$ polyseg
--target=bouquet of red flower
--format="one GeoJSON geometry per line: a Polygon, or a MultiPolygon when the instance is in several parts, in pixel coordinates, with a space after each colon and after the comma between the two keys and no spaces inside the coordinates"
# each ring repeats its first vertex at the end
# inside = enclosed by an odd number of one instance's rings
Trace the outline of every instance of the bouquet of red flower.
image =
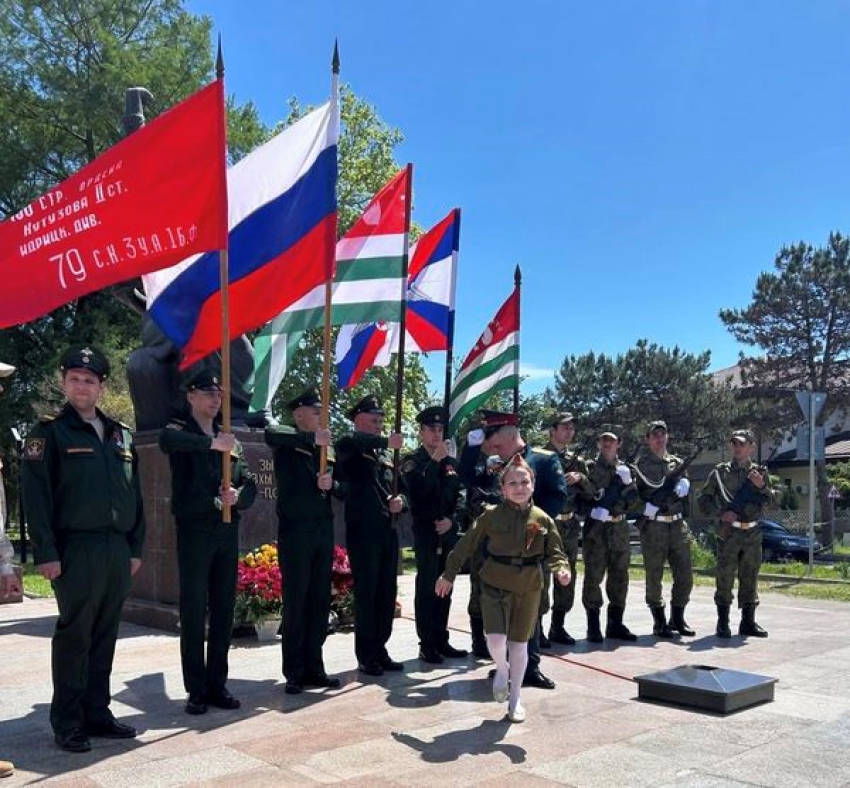
{"type": "Polygon", "coordinates": [[[350,620],[353,616],[354,606],[353,580],[348,553],[346,549],[336,544],[333,555],[331,588],[332,592],[331,609],[336,616],[338,621],[350,620]]]}
{"type": "Polygon", "coordinates": [[[235,608],[235,617],[237,621],[252,623],[270,618],[280,617],[282,608],[282,581],[276,545],[265,544],[241,557],[238,562],[237,589],[235,608]]]}

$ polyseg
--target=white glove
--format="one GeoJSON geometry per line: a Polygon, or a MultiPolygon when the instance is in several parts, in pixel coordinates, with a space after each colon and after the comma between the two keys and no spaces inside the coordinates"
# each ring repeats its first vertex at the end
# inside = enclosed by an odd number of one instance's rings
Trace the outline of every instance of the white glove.
{"type": "Polygon", "coordinates": [[[650,519],[654,519],[657,514],[660,508],[656,506],[649,502],[646,502],[643,514],[646,517],[650,519]]]}
{"type": "Polygon", "coordinates": [[[590,517],[596,520],[603,521],[603,522],[608,520],[610,516],[609,510],[603,507],[594,507],[590,513],[590,517]]]}
{"type": "Polygon", "coordinates": [[[616,473],[619,477],[624,485],[629,485],[632,481],[632,477],[631,473],[629,469],[626,465],[622,464],[616,468],[616,473]]]}
{"type": "Polygon", "coordinates": [[[677,497],[682,498],[688,495],[690,488],[690,483],[689,479],[682,477],[684,478],[679,479],[674,488],[674,492],[677,497]]]}
{"type": "Polygon", "coordinates": [[[467,444],[470,446],[479,446],[483,444],[484,440],[484,429],[476,429],[470,431],[467,436],[467,444]]]}

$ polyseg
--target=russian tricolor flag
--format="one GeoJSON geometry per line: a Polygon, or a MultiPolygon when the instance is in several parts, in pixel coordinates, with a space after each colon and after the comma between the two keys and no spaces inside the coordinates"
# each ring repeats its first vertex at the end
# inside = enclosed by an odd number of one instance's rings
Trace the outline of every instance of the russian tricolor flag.
{"type": "MultiPolygon", "coordinates": [[[[407,306],[406,325],[407,329],[406,348],[414,352],[422,352],[448,349],[450,327],[454,310],[457,263],[459,244],[460,210],[455,208],[442,221],[420,238],[412,250],[408,274],[407,306]]],[[[398,347],[398,323],[369,323],[343,326],[338,337],[336,349],[339,385],[342,389],[354,386],[371,366],[388,366],[391,355],[398,347]]]]}
{"type": "MultiPolygon", "coordinates": [[[[230,335],[235,338],[269,321],[294,302],[334,275],[336,219],[337,145],[339,133],[338,103],[332,100],[290,126],[230,168],[227,173],[229,201],[229,265],[230,335]]],[[[161,329],[182,352],[181,369],[220,349],[222,313],[218,253],[206,253],[144,278],[149,312],[161,329]]]]}

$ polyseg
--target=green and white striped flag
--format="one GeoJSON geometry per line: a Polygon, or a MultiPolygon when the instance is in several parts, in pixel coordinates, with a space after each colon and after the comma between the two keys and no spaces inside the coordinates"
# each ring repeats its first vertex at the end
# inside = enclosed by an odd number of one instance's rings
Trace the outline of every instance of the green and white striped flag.
{"type": "MultiPolygon", "coordinates": [[[[373,199],[360,218],[336,245],[336,271],[332,287],[332,325],[378,321],[399,322],[406,286],[402,274],[407,210],[408,168],[398,173],[373,199]]],[[[254,392],[250,410],[258,411],[268,407],[286,371],[287,361],[297,348],[306,330],[324,326],[325,286],[320,285],[294,303],[264,328],[254,341],[255,359],[254,392]]]]}
{"type": "Polygon", "coordinates": [[[455,380],[450,397],[448,435],[454,435],[460,423],[469,415],[479,408],[496,392],[516,388],[519,384],[519,316],[520,292],[517,286],[513,293],[501,307],[466,357],[455,380]]]}

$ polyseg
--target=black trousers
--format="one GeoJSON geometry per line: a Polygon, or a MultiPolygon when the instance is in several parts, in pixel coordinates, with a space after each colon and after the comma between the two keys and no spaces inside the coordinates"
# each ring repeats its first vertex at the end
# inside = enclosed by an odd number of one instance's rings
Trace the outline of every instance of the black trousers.
{"type": "Polygon", "coordinates": [[[438,554],[439,543],[435,538],[433,533],[423,534],[421,529],[414,527],[414,547],[416,560],[415,599],[414,603],[416,628],[421,648],[438,649],[448,644],[448,621],[451,604],[451,595],[444,597],[438,597],[435,592],[435,584],[445,568],[447,554],[452,548],[443,544],[438,554]]]}
{"type": "Polygon", "coordinates": [[[180,597],[179,601],[181,662],[185,690],[190,694],[201,694],[219,691],[225,687],[228,674],[228,654],[232,633],[237,576],[238,546],[238,533],[236,524],[185,525],[177,522],[177,545],[180,597]],[[209,611],[209,621],[206,660],[204,653],[204,633],[207,611],[209,611]]]}
{"type": "Polygon", "coordinates": [[[278,552],[282,575],[282,672],[287,681],[301,682],[307,676],[317,677],[325,673],[322,650],[327,635],[331,596],[331,575],[334,541],[333,520],[328,519],[280,523],[278,534],[278,552]]]}
{"type": "Polygon", "coordinates": [[[397,576],[399,552],[397,533],[389,523],[380,522],[368,524],[349,524],[347,531],[347,543],[352,572],[355,601],[355,651],[358,662],[362,664],[378,661],[388,656],[386,645],[391,635],[397,594],[397,576]]]}
{"type": "Polygon", "coordinates": [[[122,606],[131,588],[130,551],[126,536],[113,531],[63,534],[60,546],[62,574],[52,582],[59,613],[52,641],[52,672],[54,692],[50,712],[50,720],[54,732],[66,734],[88,722],[104,722],[110,720],[110,680],[122,606]]]}

